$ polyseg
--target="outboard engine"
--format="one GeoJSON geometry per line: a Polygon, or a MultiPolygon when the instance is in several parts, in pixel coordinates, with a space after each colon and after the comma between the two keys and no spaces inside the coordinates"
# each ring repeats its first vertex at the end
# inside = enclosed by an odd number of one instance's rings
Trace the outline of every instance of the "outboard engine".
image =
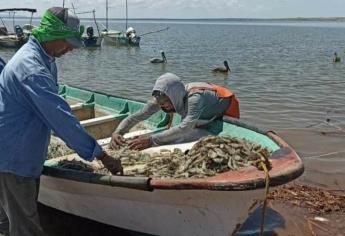
{"type": "Polygon", "coordinates": [[[14,28],[15,33],[18,38],[24,38],[24,33],[22,28],[18,25],[17,24],[14,28]]]}
{"type": "Polygon", "coordinates": [[[129,27],[126,31],[126,35],[130,40],[136,37],[136,32],[134,28],[133,27],[129,27]]]}
{"type": "Polygon", "coordinates": [[[88,26],[86,30],[87,35],[90,39],[91,38],[94,36],[94,30],[92,26],[88,26]]]}
{"type": "Polygon", "coordinates": [[[8,32],[6,27],[4,26],[0,26],[0,35],[6,35],[4,36],[8,35],[8,32]]]}

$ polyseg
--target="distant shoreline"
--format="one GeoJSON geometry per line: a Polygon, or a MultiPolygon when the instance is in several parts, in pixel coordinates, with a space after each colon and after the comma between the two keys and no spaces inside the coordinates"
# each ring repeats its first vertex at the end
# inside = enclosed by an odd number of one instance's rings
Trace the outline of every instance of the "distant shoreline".
{"type": "MultiPolygon", "coordinates": [[[[239,22],[237,21],[244,22],[267,22],[288,21],[297,22],[306,21],[310,22],[315,21],[339,22],[345,22],[345,17],[296,17],[292,18],[130,18],[127,20],[132,21],[192,21],[196,22],[200,21],[229,22],[239,22]]],[[[109,18],[108,20],[112,21],[115,20],[122,21],[126,19],[124,18],[109,18]]],[[[30,17],[22,16],[16,16],[15,19],[30,19],[30,17]]],[[[0,16],[1,18],[6,19],[12,19],[12,17],[4,16],[0,16]]],[[[86,18],[80,17],[80,19],[87,20],[93,20],[93,18],[86,18]]],[[[96,18],[96,20],[107,20],[104,18],[96,18]]],[[[42,17],[33,17],[33,19],[39,19],[42,17]]]]}

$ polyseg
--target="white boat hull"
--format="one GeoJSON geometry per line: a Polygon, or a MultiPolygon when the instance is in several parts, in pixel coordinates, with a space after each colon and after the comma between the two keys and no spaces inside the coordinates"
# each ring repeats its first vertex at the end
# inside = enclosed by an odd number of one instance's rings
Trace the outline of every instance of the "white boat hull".
{"type": "Polygon", "coordinates": [[[0,47],[11,48],[19,48],[25,43],[26,39],[23,40],[25,41],[21,41],[14,35],[9,35],[7,36],[0,36],[0,47]]]}
{"type": "Polygon", "coordinates": [[[230,235],[239,223],[243,223],[249,212],[254,200],[263,197],[263,190],[237,191],[184,190],[160,190],[148,191],[79,182],[70,180],[43,175],[41,178],[39,201],[45,205],[79,216],[110,225],[145,233],[156,235],[208,235],[230,235]]]}
{"type": "Polygon", "coordinates": [[[130,42],[129,40],[123,32],[117,31],[112,31],[108,32],[103,32],[102,35],[103,39],[104,37],[104,42],[111,45],[120,45],[127,46],[129,45],[134,46],[139,46],[140,42],[140,37],[136,37],[134,42],[130,42]]]}

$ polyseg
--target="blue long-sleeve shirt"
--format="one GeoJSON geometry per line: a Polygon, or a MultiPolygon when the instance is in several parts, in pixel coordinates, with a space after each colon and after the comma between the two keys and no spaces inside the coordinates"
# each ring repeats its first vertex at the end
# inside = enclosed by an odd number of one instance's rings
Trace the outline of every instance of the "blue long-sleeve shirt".
{"type": "Polygon", "coordinates": [[[87,160],[91,160],[102,153],[102,148],[98,145],[97,141],[88,134],[75,117],[66,101],[58,95],[57,70],[54,58],[48,55],[34,37],[30,37],[29,41],[15,54],[5,67],[0,75],[0,172],[8,172],[27,177],[37,177],[41,174],[49,143],[52,130],[83,158],[87,160]]]}

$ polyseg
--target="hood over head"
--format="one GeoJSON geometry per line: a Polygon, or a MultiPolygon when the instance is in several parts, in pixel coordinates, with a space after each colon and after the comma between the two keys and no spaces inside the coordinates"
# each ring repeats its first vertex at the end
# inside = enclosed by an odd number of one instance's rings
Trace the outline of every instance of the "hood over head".
{"type": "Polygon", "coordinates": [[[172,103],[174,107],[176,112],[182,116],[185,116],[186,111],[184,102],[187,95],[187,90],[186,92],[185,86],[178,76],[172,73],[166,73],[162,75],[157,79],[153,88],[153,91],[159,91],[163,93],[168,96],[172,103]]]}

